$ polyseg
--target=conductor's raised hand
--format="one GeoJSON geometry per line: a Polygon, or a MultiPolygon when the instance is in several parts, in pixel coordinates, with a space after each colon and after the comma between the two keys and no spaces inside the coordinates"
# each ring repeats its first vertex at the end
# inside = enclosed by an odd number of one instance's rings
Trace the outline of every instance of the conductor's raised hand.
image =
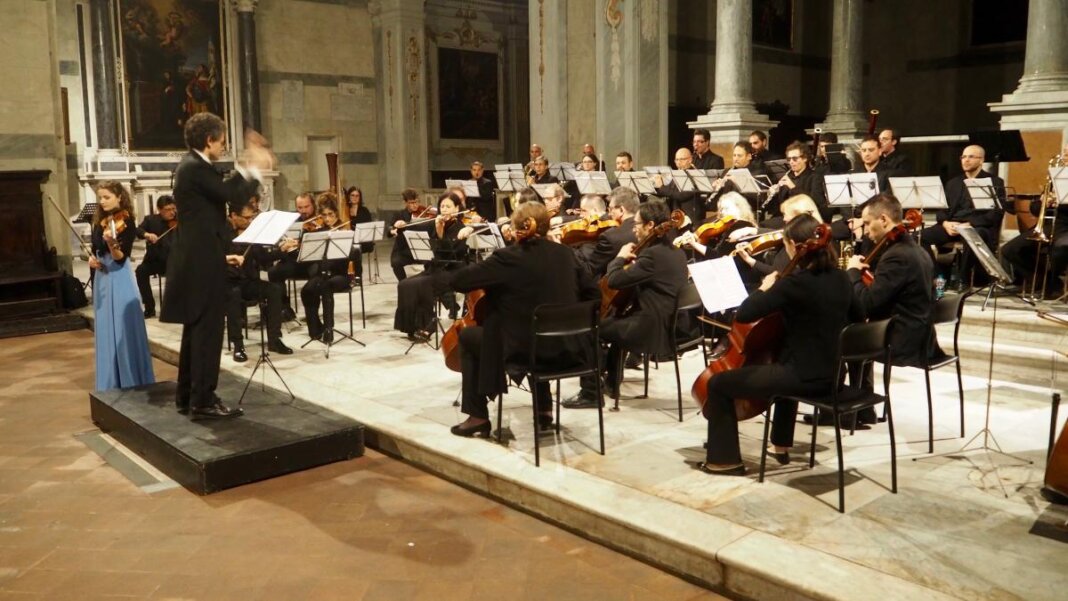
{"type": "Polygon", "coordinates": [[[241,157],[241,161],[245,166],[252,167],[262,170],[272,170],[276,162],[276,157],[270,148],[270,144],[264,136],[251,128],[246,128],[244,139],[245,144],[241,157]]]}

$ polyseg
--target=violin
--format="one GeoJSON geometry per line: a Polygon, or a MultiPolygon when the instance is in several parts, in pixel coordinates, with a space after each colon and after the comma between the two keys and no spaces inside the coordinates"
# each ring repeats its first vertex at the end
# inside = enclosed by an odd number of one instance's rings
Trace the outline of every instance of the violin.
{"type": "MultiPolygon", "coordinates": [[[[910,228],[904,223],[897,225],[884,235],[864,259],[864,262],[869,264],[892,243],[907,235],[910,228]]],[[[865,286],[870,287],[874,281],[874,275],[869,266],[861,271],[861,279],[865,286]]]]}
{"type": "Polygon", "coordinates": [[[463,225],[468,226],[473,225],[484,222],[484,220],[475,210],[471,210],[468,214],[463,217],[461,221],[463,225]]]}
{"type": "Polygon", "coordinates": [[[321,216],[317,215],[301,223],[303,232],[315,232],[327,227],[324,220],[321,216]]]}
{"type": "Polygon", "coordinates": [[[708,246],[713,239],[717,238],[727,232],[738,220],[731,216],[723,216],[711,222],[703,224],[697,227],[694,234],[698,241],[703,245],[708,246]]]}
{"type": "Polygon", "coordinates": [[[126,229],[126,221],[131,218],[128,210],[122,209],[105,216],[101,221],[102,228],[106,231],[110,231],[113,240],[126,229]]]}
{"type": "MultiPolygon", "coordinates": [[[[767,365],[775,362],[778,358],[784,333],[783,313],[777,312],[750,323],[733,322],[728,337],[730,345],[727,351],[711,362],[695,381],[691,389],[691,395],[702,409],[707,402],[708,382],[715,374],[750,365],[767,365]]],[[[819,224],[812,239],[797,245],[794,256],[781,273],[780,279],[790,274],[797,266],[802,258],[827,246],[831,238],[831,228],[826,224],[819,224]]],[[[767,402],[748,399],[735,399],[736,418],[740,421],[759,415],[767,409],[767,402]]]]}
{"type": "Polygon", "coordinates": [[[426,217],[435,217],[438,215],[438,211],[436,207],[432,207],[420,205],[416,205],[416,206],[412,213],[414,219],[418,219],[426,217]]]}
{"type": "MultiPolygon", "coordinates": [[[[751,256],[762,253],[769,250],[782,247],[784,243],[783,240],[783,230],[776,230],[776,231],[765,233],[742,242],[742,249],[751,256]]],[[[730,256],[736,256],[739,250],[735,249],[730,256]]]]}
{"type": "Polygon", "coordinates": [[[608,229],[619,226],[618,222],[612,219],[605,219],[595,216],[590,216],[563,224],[559,229],[562,244],[573,246],[596,241],[602,232],[608,229]]]}
{"type": "Polygon", "coordinates": [[[168,230],[173,229],[178,226],[178,221],[177,217],[167,221],[166,223],[168,230]]]}

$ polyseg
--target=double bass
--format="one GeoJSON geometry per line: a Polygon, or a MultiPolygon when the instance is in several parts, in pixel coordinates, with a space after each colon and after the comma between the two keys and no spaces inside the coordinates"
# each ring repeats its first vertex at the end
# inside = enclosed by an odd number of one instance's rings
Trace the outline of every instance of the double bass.
{"type": "MultiPolygon", "coordinates": [[[[750,323],[733,322],[728,337],[730,345],[725,353],[710,363],[694,382],[691,391],[691,396],[703,410],[707,400],[708,382],[715,374],[751,365],[767,365],[775,362],[780,352],[784,331],[784,321],[781,313],[775,313],[750,323]]],[[[802,258],[812,252],[826,247],[831,238],[831,228],[826,224],[819,224],[812,240],[797,244],[794,256],[781,273],[780,278],[788,276],[797,266],[802,258]]],[[[767,410],[767,402],[748,399],[734,399],[737,419],[741,421],[754,417],[767,410]]]]}
{"type": "MultiPolygon", "coordinates": [[[[620,317],[626,314],[633,305],[633,288],[618,290],[612,288],[607,284],[607,275],[600,278],[599,285],[602,296],[600,313],[601,319],[613,315],[620,317]]],[[[682,228],[686,217],[683,211],[677,209],[671,212],[670,219],[654,227],[652,231],[635,246],[632,252],[637,255],[645,248],[672,230],[682,228]]]]}

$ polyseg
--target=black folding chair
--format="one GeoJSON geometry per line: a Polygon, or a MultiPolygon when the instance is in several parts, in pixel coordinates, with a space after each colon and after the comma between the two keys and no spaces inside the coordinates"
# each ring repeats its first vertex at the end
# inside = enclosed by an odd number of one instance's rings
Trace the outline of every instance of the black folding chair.
{"type": "Polygon", "coordinates": [[[962,311],[965,294],[951,294],[945,296],[937,301],[932,309],[927,349],[931,348],[936,340],[935,325],[954,323],[953,346],[953,353],[931,358],[924,352],[921,366],[925,375],[929,428],[929,453],[933,453],[933,408],[930,371],[955,364],[960,408],[960,436],[965,437],[965,427],[964,400],[958,342],[962,311]]]}

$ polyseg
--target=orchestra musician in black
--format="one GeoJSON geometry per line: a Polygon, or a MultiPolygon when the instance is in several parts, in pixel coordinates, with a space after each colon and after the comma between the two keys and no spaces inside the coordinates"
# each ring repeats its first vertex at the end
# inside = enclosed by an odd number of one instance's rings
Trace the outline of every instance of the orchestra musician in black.
{"type": "Polygon", "coordinates": [[[173,239],[173,230],[177,225],[177,209],[173,197],[169,195],[161,195],[156,201],[157,212],[144,218],[136,231],[136,237],[146,240],[146,254],[135,270],[136,283],[144,306],[144,315],[146,319],[156,316],[156,305],[151,286],[150,279],[153,275],[160,276],[165,275],[170,250],[173,239]]]}

